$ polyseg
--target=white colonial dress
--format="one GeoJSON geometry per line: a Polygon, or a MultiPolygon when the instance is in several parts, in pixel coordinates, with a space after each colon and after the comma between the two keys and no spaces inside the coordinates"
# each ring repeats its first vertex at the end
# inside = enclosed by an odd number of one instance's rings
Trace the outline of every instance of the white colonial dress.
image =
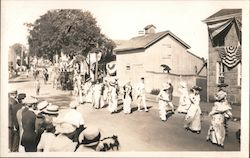
{"type": "Polygon", "coordinates": [[[189,96],[191,103],[189,108],[188,109],[187,113],[185,117],[185,128],[186,128],[192,131],[199,133],[201,129],[201,110],[199,105],[200,101],[200,95],[198,94],[191,93],[189,96]]]}
{"type": "Polygon", "coordinates": [[[132,86],[130,84],[126,84],[124,87],[124,94],[123,105],[124,113],[127,114],[131,113],[131,109],[132,97],[132,86]]]}
{"type": "Polygon", "coordinates": [[[210,111],[209,116],[212,116],[211,123],[210,127],[209,128],[207,136],[207,140],[209,140],[214,144],[221,145],[219,146],[224,146],[224,142],[226,133],[225,126],[225,117],[232,117],[232,113],[230,112],[231,108],[229,104],[225,101],[223,102],[215,102],[211,112],[210,111]]]}

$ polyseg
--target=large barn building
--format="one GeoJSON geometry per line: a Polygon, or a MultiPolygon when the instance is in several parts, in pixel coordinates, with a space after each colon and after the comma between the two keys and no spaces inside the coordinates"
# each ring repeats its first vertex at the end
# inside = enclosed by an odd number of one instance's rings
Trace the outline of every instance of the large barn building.
{"type": "MultiPolygon", "coordinates": [[[[145,77],[146,91],[149,92],[154,89],[160,89],[163,82],[165,82],[169,79],[171,79],[175,87],[179,87],[179,82],[181,79],[187,81],[190,87],[191,86],[197,83],[197,76],[201,76],[203,81],[202,82],[204,88],[206,89],[206,62],[201,58],[189,52],[190,46],[178,37],[169,31],[155,32],[155,26],[149,25],[144,28],[145,32],[144,34],[136,37],[134,37],[127,41],[116,41],[117,47],[115,48],[117,69],[117,76],[121,85],[128,81],[135,83],[139,82],[140,78],[145,77]],[[163,68],[167,68],[165,69],[170,71],[164,71],[163,68]]],[[[178,95],[178,90],[174,90],[174,95],[178,95]]]]}
{"type": "Polygon", "coordinates": [[[218,89],[218,85],[223,84],[221,83],[227,84],[226,90],[228,94],[228,98],[230,102],[238,104],[242,103],[241,102],[241,52],[242,54],[241,47],[241,30],[242,22],[241,24],[242,13],[242,9],[222,9],[204,20],[208,27],[209,40],[208,65],[208,77],[207,75],[208,80],[207,84],[208,98],[212,102],[214,98],[214,95],[218,89]]]}

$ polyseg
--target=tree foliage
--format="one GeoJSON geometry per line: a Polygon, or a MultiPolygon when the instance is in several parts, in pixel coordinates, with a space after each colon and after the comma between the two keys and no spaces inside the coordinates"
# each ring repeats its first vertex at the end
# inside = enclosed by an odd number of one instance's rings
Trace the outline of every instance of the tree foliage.
{"type": "Polygon", "coordinates": [[[113,41],[109,39],[103,34],[101,33],[101,29],[98,27],[97,22],[90,12],[86,11],[84,12],[80,10],[74,9],[64,9],[62,10],[51,10],[42,16],[33,23],[28,23],[24,24],[28,27],[29,34],[28,38],[29,48],[30,54],[34,56],[43,57],[50,59],[52,59],[54,54],[58,54],[62,51],[66,54],[70,56],[80,54],[86,56],[91,52],[97,51],[97,46],[99,50],[103,52],[104,56],[110,54],[115,46],[113,41]]]}

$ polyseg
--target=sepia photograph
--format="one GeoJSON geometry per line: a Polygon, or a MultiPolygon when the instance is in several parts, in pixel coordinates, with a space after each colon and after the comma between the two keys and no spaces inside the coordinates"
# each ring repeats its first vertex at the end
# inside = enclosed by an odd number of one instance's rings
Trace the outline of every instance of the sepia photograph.
{"type": "Polygon", "coordinates": [[[0,110],[1,134],[0,157],[161,157],[234,157],[245,158],[249,157],[249,14],[249,0],[224,0],[220,1],[210,0],[179,0],[175,1],[171,0],[116,0],[71,0],[1,0],[1,106],[0,110]]]}

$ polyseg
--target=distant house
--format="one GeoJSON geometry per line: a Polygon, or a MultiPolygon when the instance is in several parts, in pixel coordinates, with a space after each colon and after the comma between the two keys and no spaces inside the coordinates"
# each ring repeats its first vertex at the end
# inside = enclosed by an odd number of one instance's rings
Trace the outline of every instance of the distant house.
{"type": "Polygon", "coordinates": [[[214,95],[218,89],[217,86],[223,83],[227,84],[226,90],[228,94],[228,98],[230,102],[237,103],[241,103],[241,72],[242,74],[241,65],[241,30],[242,22],[241,24],[242,13],[242,9],[223,9],[208,17],[208,18],[203,21],[207,24],[208,28],[209,40],[208,66],[208,80],[207,84],[208,98],[211,102],[214,98],[214,95]]]}
{"type": "MultiPolygon", "coordinates": [[[[147,85],[146,89],[149,93],[153,89],[157,89],[161,88],[162,83],[168,79],[171,79],[178,86],[180,80],[180,76],[184,77],[187,76],[206,76],[206,70],[205,61],[201,58],[193,54],[187,50],[191,47],[178,37],[169,31],[155,32],[155,25],[149,25],[144,28],[144,34],[130,39],[126,41],[116,41],[117,46],[114,50],[116,55],[117,71],[117,76],[121,84],[123,84],[128,81],[135,83],[139,82],[140,78],[144,77],[147,85]],[[164,66],[164,65],[170,68],[169,74],[167,71],[163,72],[164,66]],[[163,80],[157,80],[161,78],[163,80]]],[[[194,82],[190,82],[190,84],[195,84],[194,82]]]]}

